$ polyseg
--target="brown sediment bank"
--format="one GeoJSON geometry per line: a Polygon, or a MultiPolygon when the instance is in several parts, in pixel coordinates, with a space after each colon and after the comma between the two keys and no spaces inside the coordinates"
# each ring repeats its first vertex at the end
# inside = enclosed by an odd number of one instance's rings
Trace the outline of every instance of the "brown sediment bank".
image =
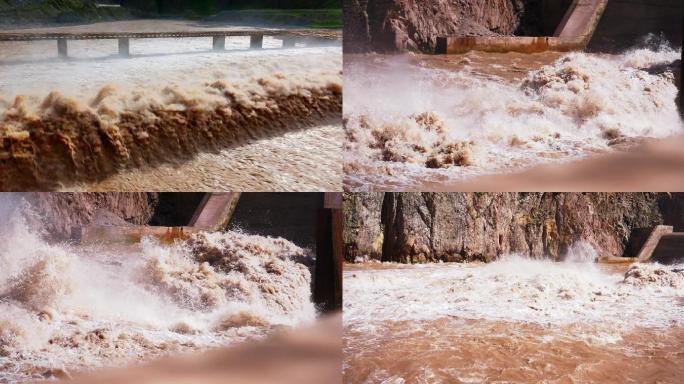
{"type": "MultiPolygon", "coordinates": [[[[258,79],[259,91],[244,92],[220,81],[205,85],[206,91],[222,101],[205,104],[202,100],[191,97],[171,88],[164,89],[162,93],[181,109],[151,103],[140,110],[117,110],[103,101],[116,92],[112,87],[104,86],[86,108],[77,102],[54,91],[46,97],[35,114],[30,111],[21,96],[9,104],[0,124],[0,141],[2,148],[0,155],[0,186],[3,190],[50,189],[57,188],[64,183],[99,180],[122,169],[144,165],[162,164],[171,158],[188,158],[202,151],[209,151],[282,132],[294,125],[314,124],[341,112],[342,104],[342,84],[333,81],[309,87],[299,87],[293,92],[286,91],[286,80],[281,76],[258,79]]],[[[134,95],[132,102],[138,102],[140,97],[134,95]]]]}

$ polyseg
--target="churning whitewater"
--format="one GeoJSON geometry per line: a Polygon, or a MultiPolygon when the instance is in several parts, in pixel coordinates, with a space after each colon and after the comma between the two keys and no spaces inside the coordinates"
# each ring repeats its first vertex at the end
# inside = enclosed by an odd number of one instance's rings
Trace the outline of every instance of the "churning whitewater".
{"type": "Polygon", "coordinates": [[[47,244],[28,222],[36,222],[24,207],[14,212],[9,219],[0,224],[0,383],[68,376],[72,372],[107,366],[139,362],[175,352],[199,350],[266,336],[274,327],[299,325],[315,320],[316,310],[311,300],[310,252],[283,239],[248,235],[236,232],[195,234],[187,240],[165,245],[149,239],[136,246],[101,245],[88,247],[62,244],[47,244]]]}
{"type": "MultiPolygon", "coordinates": [[[[301,129],[329,124],[333,118],[338,125],[342,104],[342,56],[340,46],[312,46],[282,49],[282,40],[270,37],[264,38],[264,50],[249,50],[249,37],[227,38],[225,52],[211,51],[211,38],[163,39],[139,39],[132,41],[131,58],[114,57],[116,41],[70,41],[69,60],[54,60],[54,41],[23,43],[12,42],[0,44],[4,48],[0,60],[0,137],[6,144],[0,155],[0,184],[5,190],[52,189],[81,182],[92,182],[133,169],[186,161],[201,153],[216,152],[301,129]]],[[[144,23],[116,22],[77,27],[86,31],[116,28],[147,28],[144,23]]],[[[193,28],[168,21],[158,21],[152,25],[157,29],[193,28]]],[[[266,169],[272,159],[264,155],[256,158],[266,169]]],[[[208,172],[197,172],[206,180],[212,177],[208,172]]],[[[141,190],[136,185],[126,185],[126,189],[141,190]]],[[[309,31],[313,35],[325,32],[309,31]]]]}
{"type": "Polygon", "coordinates": [[[682,369],[681,339],[684,334],[684,265],[635,264],[630,266],[595,265],[596,252],[581,243],[573,250],[574,255],[561,262],[508,255],[492,263],[409,265],[370,263],[348,268],[345,272],[344,336],[345,382],[420,383],[535,382],[609,382],[619,375],[643,382],[675,382],[682,369]],[[629,362],[637,360],[641,363],[633,368],[629,362]]]}
{"type": "Polygon", "coordinates": [[[490,264],[448,264],[420,265],[387,269],[354,271],[346,274],[345,296],[349,305],[345,309],[345,323],[361,323],[396,319],[411,320],[429,320],[441,317],[456,316],[474,319],[503,320],[561,324],[580,322],[618,324],[622,327],[638,326],[668,327],[674,324],[684,325],[684,307],[678,304],[679,297],[684,297],[684,266],[665,266],[654,264],[636,264],[623,274],[607,271],[593,262],[556,262],[548,260],[535,260],[515,255],[510,255],[490,264]]]}
{"type": "Polygon", "coordinates": [[[349,190],[365,189],[368,184],[410,187],[438,181],[461,179],[482,174],[503,173],[541,163],[574,159],[612,150],[616,146],[629,146],[644,138],[660,138],[684,132],[675,102],[677,91],[672,72],[662,67],[680,58],[680,51],[661,43],[658,47],[634,49],[618,55],[583,53],[577,52],[562,55],[549,64],[540,67],[538,61],[548,61],[548,54],[530,55],[469,53],[460,57],[444,59],[420,56],[394,57],[370,55],[350,58],[345,64],[347,96],[344,107],[346,140],[345,149],[345,185],[349,190]]]}

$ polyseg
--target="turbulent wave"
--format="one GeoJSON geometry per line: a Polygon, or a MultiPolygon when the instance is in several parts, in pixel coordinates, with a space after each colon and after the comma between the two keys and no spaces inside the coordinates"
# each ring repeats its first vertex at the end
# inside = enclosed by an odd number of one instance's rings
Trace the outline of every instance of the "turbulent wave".
{"type": "Polygon", "coordinates": [[[87,101],[70,97],[54,90],[38,103],[29,97],[17,96],[11,100],[0,101],[0,139],[4,144],[0,154],[0,185],[5,190],[43,187],[54,188],[58,183],[100,179],[123,168],[159,164],[169,160],[188,157],[201,151],[212,150],[273,134],[293,126],[314,123],[341,111],[342,100],[341,73],[322,73],[309,78],[276,74],[258,77],[248,88],[219,80],[210,82],[197,89],[171,85],[158,90],[119,91],[115,85],[105,85],[87,101]]]}
{"type": "Polygon", "coordinates": [[[16,213],[0,227],[0,377],[0,381],[26,380],[64,375],[73,370],[81,370],[104,365],[116,365],[177,351],[192,350],[227,344],[245,339],[263,337],[273,326],[292,326],[312,321],[316,312],[310,297],[309,252],[285,240],[235,233],[200,233],[185,241],[166,246],[147,239],[141,247],[80,247],[45,243],[37,233],[28,228],[22,214],[16,213]]]}
{"type": "Polygon", "coordinates": [[[401,268],[354,271],[345,274],[345,308],[345,323],[359,326],[396,319],[421,321],[450,317],[473,319],[516,321],[544,324],[569,324],[576,323],[599,324],[627,329],[639,326],[648,327],[666,327],[684,323],[684,309],[679,302],[684,293],[684,274],[681,266],[644,265],[636,264],[624,273],[604,269],[593,262],[596,254],[593,250],[583,251],[584,247],[576,247],[573,256],[562,262],[530,259],[515,255],[509,255],[489,264],[445,264],[419,265],[401,268]]]}
{"type": "Polygon", "coordinates": [[[566,54],[553,63],[527,74],[522,80],[508,81],[496,76],[479,76],[476,68],[470,68],[468,59],[464,58],[465,67],[456,71],[443,70],[424,65],[409,64],[406,58],[375,58],[346,65],[345,129],[347,137],[345,148],[345,170],[348,175],[347,185],[361,186],[368,177],[405,184],[413,177],[441,176],[453,178],[505,171],[512,167],[522,167],[545,161],[554,161],[582,156],[647,137],[662,137],[683,132],[675,101],[677,92],[672,73],[667,70],[655,71],[651,69],[678,60],[680,52],[663,45],[653,49],[637,49],[618,55],[575,53],[566,54]]]}

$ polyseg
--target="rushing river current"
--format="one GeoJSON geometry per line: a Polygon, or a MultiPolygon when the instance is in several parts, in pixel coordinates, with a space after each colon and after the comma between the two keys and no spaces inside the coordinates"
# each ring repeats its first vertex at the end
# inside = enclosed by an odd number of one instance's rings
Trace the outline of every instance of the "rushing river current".
{"type": "Polygon", "coordinates": [[[371,263],[347,266],[344,276],[344,382],[349,383],[586,383],[590,382],[631,383],[679,383],[684,372],[684,265],[664,266],[653,264],[638,264],[630,266],[606,266],[580,260],[556,262],[509,255],[493,263],[409,265],[371,263]]]}
{"type": "Polygon", "coordinates": [[[311,300],[311,253],[283,239],[248,235],[236,232],[216,233],[198,233],[187,240],[165,245],[148,238],[138,245],[82,245],[50,244],[43,241],[39,230],[32,228],[23,210],[18,210],[0,224],[0,383],[56,378],[105,366],[115,366],[144,362],[160,356],[207,349],[265,337],[280,328],[307,324],[316,319],[316,310],[311,300]]]}
{"type": "Polygon", "coordinates": [[[677,91],[672,71],[662,67],[680,58],[680,51],[662,43],[613,55],[590,53],[499,54],[472,52],[463,55],[439,56],[414,55],[396,56],[370,55],[345,55],[345,186],[349,190],[382,190],[387,189],[416,190],[448,184],[483,175],[506,174],[536,165],[565,162],[629,147],[648,138],[661,138],[684,133],[675,101],[677,91]]]}
{"type": "MultiPolygon", "coordinates": [[[[341,181],[340,155],[342,94],[342,57],[340,44],[299,43],[296,48],[282,49],[282,40],[266,35],[262,50],[249,50],[249,37],[227,37],[225,51],[212,51],[212,38],[152,39],[132,39],[130,58],[119,58],[116,40],[69,40],[69,60],[58,60],[55,41],[0,42],[0,136],[12,146],[0,153],[0,185],[4,189],[80,189],[145,190],[144,179],[159,179],[165,190],[183,190],[185,183],[201,188],[252,190],[323,190],[339,188],[341,181]],[[156,167],[170,165],[183,170],[175,175],[156,167]],[[146,175],[127,177],[128,170],[146,175]],[[278,153],[281,147],[289,148],[285,153],[278,153]]],[[[86,26],[57,28],[58,32],[210,30],[186,21],[151,21],[100,23],[86,26]]]]}

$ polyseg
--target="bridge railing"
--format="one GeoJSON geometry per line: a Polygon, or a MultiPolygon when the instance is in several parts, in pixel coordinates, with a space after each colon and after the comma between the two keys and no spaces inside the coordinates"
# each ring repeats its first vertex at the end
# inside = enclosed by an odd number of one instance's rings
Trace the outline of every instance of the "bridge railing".
{"type": "Polygon", "coordinates": [[[318,33],[309,31],[289,30],[253,30],[208,31],[149,32],[110,32],[60,33],[54,32],[32,33],[0,33],[0,42],[40,41],[49,40],[57,40],[58,57],[63,58],[68,57],[68,40],[118,40],[119,55],[123,57],[130,57],[130,40],[135,39],[212,37],[212,50],[225,50],[225,43],[226,37],[250,37],[250,49],[263,49],[264,36],[271,36],[281,40],[284,48],[294,48],[297,42],[308,43],[315,41],[319,43],[329,43],[339,40],[339,35],[334,33],[318,33]]]}

